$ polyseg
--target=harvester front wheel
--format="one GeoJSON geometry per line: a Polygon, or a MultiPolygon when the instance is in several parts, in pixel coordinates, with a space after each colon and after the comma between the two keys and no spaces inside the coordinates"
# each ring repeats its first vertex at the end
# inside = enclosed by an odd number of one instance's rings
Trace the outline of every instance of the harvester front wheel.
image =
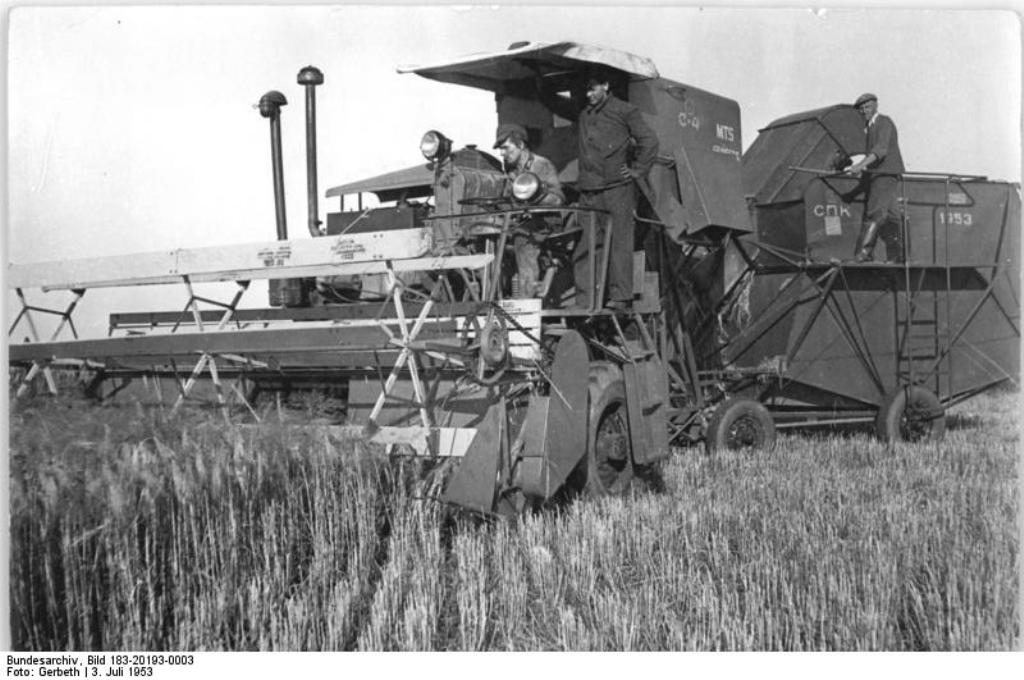
{"type": "Polygon", "coordinates": [[[590,369],[588,388],[590,401],[586,463],[586,491],[593,496],[616,495],[624,493],[629,487],[634,475],[632,459],[624,381],[620,370],[610,363],[593,362],[590,369]]]}
{"type": "Polygon", "coordinates": [[[767,448],[775,443],[776,431],[773,419],[766,407],[758,401],[742,398],[730,398],[719,405],[712,416],[706,434],[706,449],[709,454],[719,450],[738,450],[767,448]]]}
{"type": "Polygon", "coordinates": [[[888,396],[879,411],[876,421],[876,433],[879,438],[886,442],[903,441],[907,442],[930,441],[938,441],[943,438],[946,424],[945,412],[937,396],[926,388],[914,385],[901,387],[888,396]]]}

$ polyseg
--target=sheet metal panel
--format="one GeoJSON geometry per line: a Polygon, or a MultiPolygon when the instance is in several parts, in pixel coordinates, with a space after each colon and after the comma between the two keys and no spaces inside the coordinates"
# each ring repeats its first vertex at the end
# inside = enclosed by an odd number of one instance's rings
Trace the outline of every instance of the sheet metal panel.
{"type": "Polygon", "coordinates": [[[659,139],[659,156],[670,159],[675,169],[655,166],[648,179],[657,198],[655,209],[674,238],[694,234],[710,226],[720,226],[744,232],[752,230],[744,194],[741,157],[742,143],[740,112],[737,102],[694,87],[666,79],[660,79],[631,83],[629,91],[630,102],[639,107],[646,121],[659,139]]]}
{"type": "MultiPolygon", "coordinates": [[[[913,262],[941,264],[991,264],[999,257],[1008,262],[1016,248],[1014,239],[1019,232],[1007,222],[1007,213],[1012,210],[1014,187],[1004,183],[981,181],[945,181],[938,179],[904,179],[905,209],[908,220],[908,257],[913,262]]],[[[768,228],[773,222],[766,211],[760,238],[806,254],[811,260],[848,259],[854,254],[860,232],[865,205],[859,181],[854,178],[814,178],[802,192],[802,214],[793,214],[783,233],[768,228]]],[[[879,239],[876,249],[877,259],[889,258],[883,239],[879,239]]]]}
{"type": "Polygon", "coordinates": [[[846,267],[824,308],[817,308],[819,289],[811,281],[825,272],[825,267],[756,276],[750,290],[749,317],[745,327],[733,336],[725,355],[732,366],[754,368],[784,365],[784,379],[833,395],[836,401],[850,399],[878,406],[906,377],[908,355],[914,357],[915,376],[944,399],[971,392],[1005,379],[1019,380],[1020,323],[1019,264],[1007,265],[993,281],[990,270],[971,266],[956,268],[950,274],[952,292],[947,293],[944,267],[911,267],[911,279],[917,305],[914,323],[907,337],[904,270],[898,265],[884,266],[865,265],[846,267]],[[936,367],[937,354],[948,342],[952,344],[951,358],[936,367]]]}
{"type": "Polygon", "coordinates": [[[415,73],[426,78],[499,92],[505,83],[511,80],[532,80],[538,67],[554,70],[600,65],[617,69],[637,79],[658,78],[658,70],[650,59],[619,50],[567,41],[555,43],[532,42],[521,44],[506,50],[488,53],[469,55],[453,60],[427,65],[404,65],[397,68],[398,73],[415,73]]]}
{"type": "Polygon", "coordinates": [[[319,275],[332,267],[347,267],[358,271],[339,273],[364,273],[364,265],[371,264],[371,268],[382,272],[386,261],[420,258],[428,254],[433,242],[432,230],[428,227],[390,232],[382,232],[209,247],[16,265],[8,265],[8,288],[66,289],[134,285],[150,285],[178,282],[186,275],[194,282],[284,278],[319,275]]]}

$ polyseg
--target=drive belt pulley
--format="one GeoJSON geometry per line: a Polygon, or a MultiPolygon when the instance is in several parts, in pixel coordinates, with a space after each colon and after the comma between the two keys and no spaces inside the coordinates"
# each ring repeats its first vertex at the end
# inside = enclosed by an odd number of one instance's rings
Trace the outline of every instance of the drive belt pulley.
{"type": "Polygon", "coordinates": [[[475,382],[486,385],[494,384],[502,378],[510,364],[508,324],[503,310],[495,304],[484,303],[466,317],[462,327],[463,341],[471,359],[467,363],[469,378],[475,382]]]}

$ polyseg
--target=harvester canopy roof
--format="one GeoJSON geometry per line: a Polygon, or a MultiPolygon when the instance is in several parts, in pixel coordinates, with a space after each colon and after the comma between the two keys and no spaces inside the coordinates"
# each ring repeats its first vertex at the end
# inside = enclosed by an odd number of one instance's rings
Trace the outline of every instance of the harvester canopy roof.
{"type": "Polygon", "coordinates": [[[525,42],[518,43],[506,50],[492,53],[468,55],[455,60],[422,66],[398,66],[398,73],[414,73],[435,80],[499,92],[504,82],[535,78],[540,70],[540,75],[597,67],[612,68],[629,75],[632,81],[659,78],[658,70],[650,59],[619,50],[570,42],[547,43],[525,42]]]}
{"type": "Polygon", "coordinates": [[[434,178],[434,172],[424,162],[414,166],[400,170],[330,188],[326,192],[327,197],[348,195],[362,193],[375,193],[381,201],[396,200],[403,196],[410,199],[430,195],[434,178]]]}

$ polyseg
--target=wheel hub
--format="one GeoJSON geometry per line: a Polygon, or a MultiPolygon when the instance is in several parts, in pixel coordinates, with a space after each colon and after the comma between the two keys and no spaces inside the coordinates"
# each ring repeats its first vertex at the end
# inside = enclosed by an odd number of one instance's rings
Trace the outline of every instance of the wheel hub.
{"type": "Polygon", "coordinates": [[[911,441],[917,441],[927,436],[931,422],[935,417],[927,406],[923,404],[912,402],[905,409],[900,419],[900,427],[901,433],[906,440],[911,441]]]}
{"type": "Polygon", "coordinates": [[[597,472],[603,485],[607,488],[613,487],[628,463],[628,453],[627,428],[624,418],[623,408],[621,407],[603,417],[595,438],[595,461],[597,465],[597,472]]]}
{"type": "Polygon", "coordinates": [[[741,417],[735,421],[729,430],[729,438],[728,440],[730,448],[746,448],[756,446],[760,439],[760,428],[756,420],[750,417],[741,417]]]}

